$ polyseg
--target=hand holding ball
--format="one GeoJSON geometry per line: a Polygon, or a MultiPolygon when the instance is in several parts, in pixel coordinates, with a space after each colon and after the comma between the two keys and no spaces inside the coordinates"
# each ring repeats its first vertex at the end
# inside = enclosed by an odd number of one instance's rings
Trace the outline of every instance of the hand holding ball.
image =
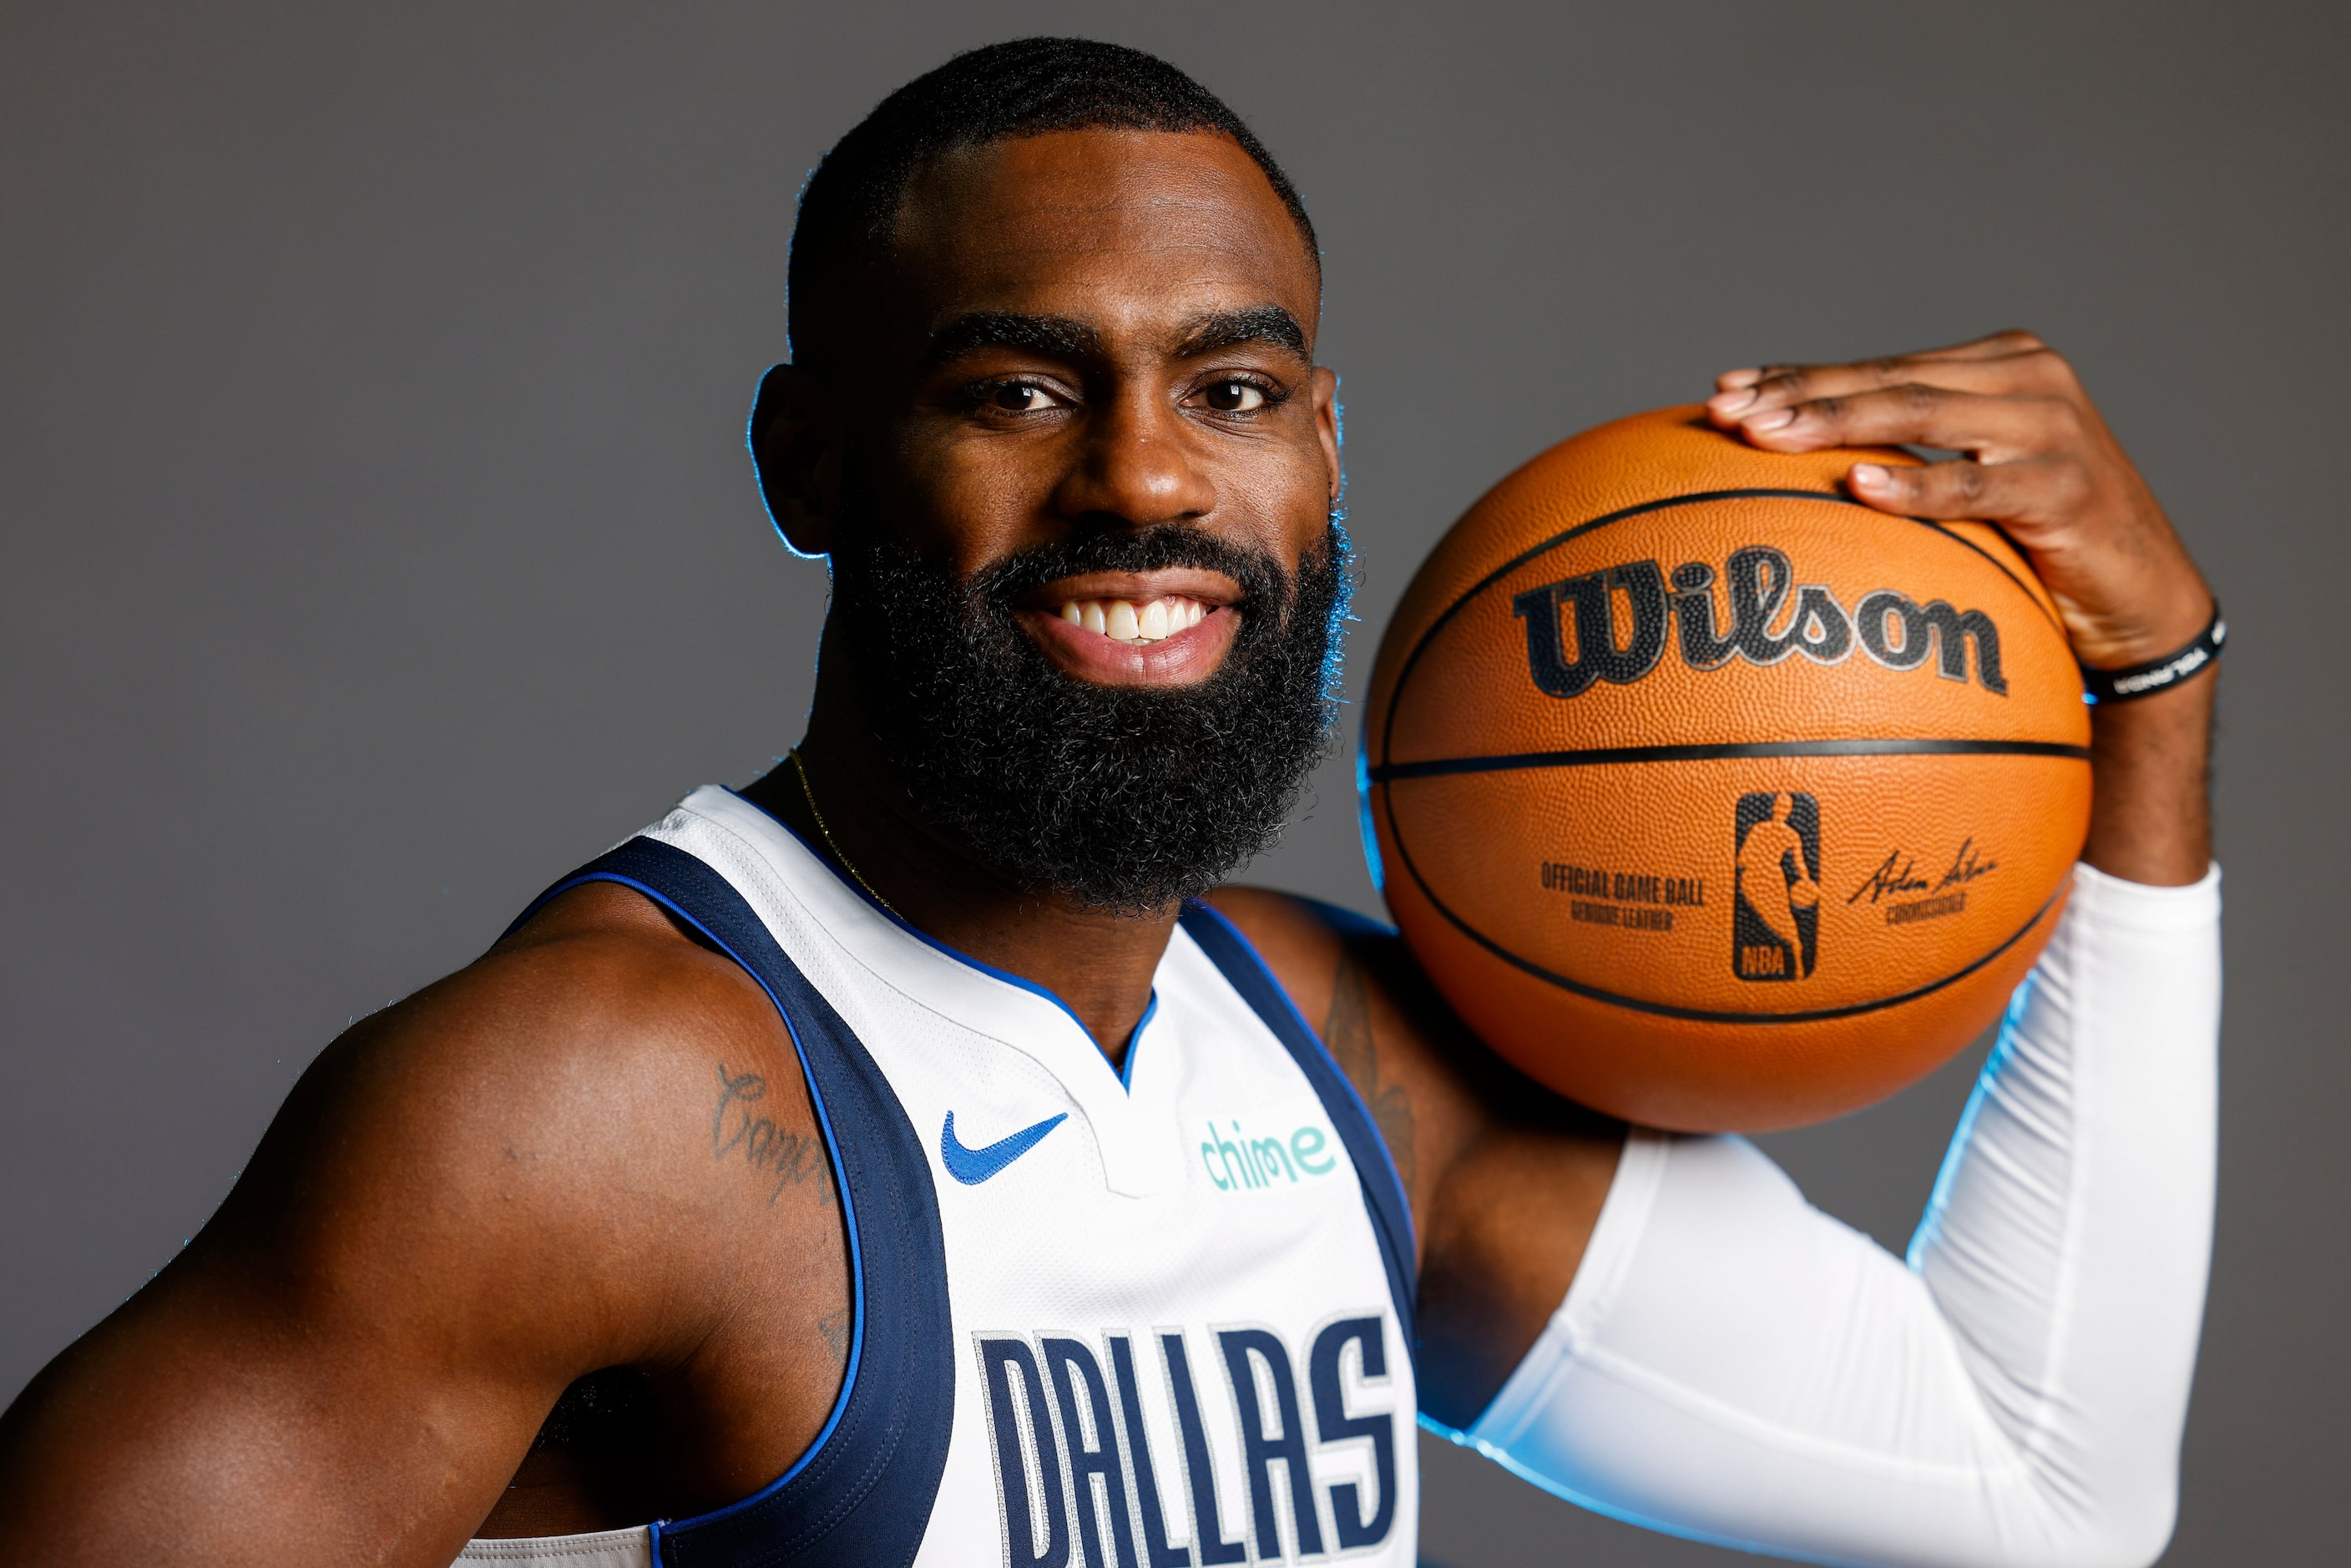
{"type": "Polygon", "coordinates": [[[1838,482],[1856,458],[1908,465],[1901,452],[1764,454],[1712,429],[1695,408],[1620,420],[1560,444],[1502,481],[1444,538],[1409,587],[1379,651],[1363,742],[1365,801],[1386,900],[1414,953],[1465,1021],[1520,1070],[1580,1102],[1653,1126],[1756,1131],[1830,1117],[1883,1097],[1941,1064],[1996,1018],[2048,936],[2088,822],[2090,730],[2076,665],[2050,596],[1997,528],[1895,517],[1849,500],[1838,482]]]}

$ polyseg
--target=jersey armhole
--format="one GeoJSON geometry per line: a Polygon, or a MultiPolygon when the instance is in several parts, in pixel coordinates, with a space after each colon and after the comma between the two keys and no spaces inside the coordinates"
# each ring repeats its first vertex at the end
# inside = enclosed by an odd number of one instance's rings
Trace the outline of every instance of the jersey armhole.
{"type": "Polygon", "coordinates": [[[754,1562],[772,1565],[911,1562],[945,1469],[956,1379],[942,1229],[925,1152],[885,1078],[847,1024],[795,965],[741,894],[715,868],[674,844],[638,836],[550,886],[507,930],[509,936],[556,895],[590,882],[616,883],[650,899],[740,967],[768,996],[790,1036],[825,1145],[846,1233],[852,1283],[852,1335],[841,1388],[816,1439],[778,1479],[736,1502],[690,1518],[650,1525],[652,1568],[686,1568],[754,1562]],[[858,1192],[886,1197],[861,1225],[858,1192]]]}
{"type": "Polygon", "coordinates": [[[1290,1052],[1321,1100],[1358,1174],[1366,1207],[1379,1246],[1407,1352],[1417,1361],[1416,1249],[1409,1203],[1395,1162],[1363,1099],[1246,936],[1223,913],[1198,900],[1187,900],[1178,924],[1290,1052]]]}

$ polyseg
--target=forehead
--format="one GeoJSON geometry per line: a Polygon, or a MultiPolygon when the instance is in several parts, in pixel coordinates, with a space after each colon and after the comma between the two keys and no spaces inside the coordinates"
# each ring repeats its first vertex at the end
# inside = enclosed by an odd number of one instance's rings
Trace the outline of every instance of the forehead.
{"type": "Polygon", "coordinates": [[[1113,336],[1232,308],[1278,303],[1312,330],[1321,282],[1300,230],[1264,173],[1238,144],[1220,134],[1087,130],[1000,140],[937,159],[910,182],[891,248],[898,295],[922,319],[904,324],[925,331],[967,311],[993,310],[1069,316],[1089,320],[1113,336]]]}

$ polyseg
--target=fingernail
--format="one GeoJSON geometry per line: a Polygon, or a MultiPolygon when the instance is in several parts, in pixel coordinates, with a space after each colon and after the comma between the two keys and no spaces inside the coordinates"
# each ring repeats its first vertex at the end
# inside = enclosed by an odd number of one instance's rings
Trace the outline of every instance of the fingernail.
{"type": "Polygon", "coordinates": [[[1717,413],[1727,416],[1734,414],[1754,402],[1760,394],[1752,387],[1724,392],[1708,400],[1710,407],[1717,413]]]}
{"type": "Polygon", "coordinates": [[[1860,464],[1852,468],[1849,478],[1855,486],[1865,488],[1879,488],[1890,484],[1891,475],[1886,467],[1872,464],[1860,464]]]}
{"type": "Polygon", "coordinates": [[[1761,379],[1761,370],[1754,368],[1741,368],[1726,372],[1718,378],[1719,382],[1729,388],[1750,387],[1761,379]]]}
{"type": "Polygon", "coordinates": [[[1746,422],[1746,428],[1752,433],[1766,433],[1777,430],[1792,423],[1796,417],[1795,410],[1787,408],[1779,408],[1761,413],[1746,422]]]}

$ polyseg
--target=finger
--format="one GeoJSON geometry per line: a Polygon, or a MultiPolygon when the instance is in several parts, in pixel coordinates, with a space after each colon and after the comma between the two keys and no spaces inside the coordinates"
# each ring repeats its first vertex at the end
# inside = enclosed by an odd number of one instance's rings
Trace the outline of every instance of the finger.
{"type": "Polygon", "coordinates": [[[1924,356],[1895,356],[1870,361],[1832,365],[1776,363],[1729,371],[1716,377],[1719,394],[1708,402],[1718,412],[1733,412],[1754,402],[1753,398],[1737,399],[1725,394],[1753,389],[1774,402],[1802,401],[1807,386],[1843,392],[1865,387],[1891,384],[1913,379],[1909,367],[1924,356]]]}
{"type": "Polygon", "coordinates": [[[2078,439],[2083,430],[2079,408],[2064,399],[1987,394],[1912,382],[1842,396],[1830,396],[1754,413],[1736,422],[1740,432],[1749,442],[1771,451],[1801,452],[1842,445],[1912,444],[1966,451],[1992,463],[2032,456],[2078,439]]]}
{"type": "MultiPolygon", "coordinates": [[[[1877,372],[1902,371],[1925,364],[1991,361],[2052,351],[2039,335],[2022,329],[2009,329],[1960,343],[1851,362],[1851,368],[1870,370],[1877,372]]],[[[1845,366],[1792,365],[1766,367],[1765,375],[1841,369],[1845,366]]]]}
{"type": "Polygon", "coordinates": [[[1766,369],[1750,386],[1716,394],[1708,406],[1719,423],[1736,423],[1770,411],[1820,399],[1849,397],[1857,393],[1914,384],[1991,395],[2042,389],[2019,383],[2028,381],[2012,361],[1917,361],[1907,357],[1837,365],[1766,369]]]}
{"type": "Polygon", "coordinates": [[[2047,350],[2047,345],[2038,335],[2023,329],[2008,329],[1957,344],[1918,351],[1905,357],[1916,361],[1963,361],[1997,359],[2047,350]]]}
{"type": "Polygon", "coordinates": [[[1832,365],[1776,365],[1730,372],[1717,378],[1718,392],[1707,404],[1717,424],[1727,425],[1761,412],[1822,397],[1848,396],[1857,392],[1915,382],[1988,393],[2022,392],[2054,395],[2078,392],[2069,364],[2032,333],[2006,333],[1943,350],[1832,365]]]}
{"type": "Polygon", "coordinates": [[[1847,477],[1855,497],[1878,509],[1907,517],[2028,524],[2064,516],[2081,503],[2088,479],[2079,464],[2064,457],[1989,464],[1965,458],[1914,467],[1856,464],[1847,477]]]}

